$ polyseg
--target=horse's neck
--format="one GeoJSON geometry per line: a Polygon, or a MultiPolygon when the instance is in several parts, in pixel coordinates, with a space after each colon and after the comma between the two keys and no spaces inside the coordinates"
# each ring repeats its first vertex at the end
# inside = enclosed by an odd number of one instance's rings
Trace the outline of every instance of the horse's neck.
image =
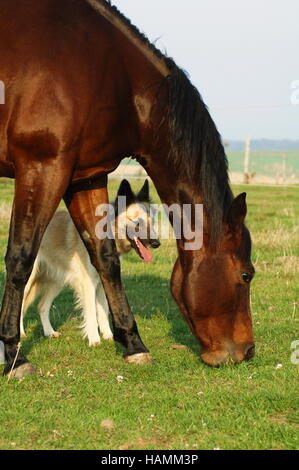
{"type": "MultiPolygon", "coordinates": [[[[141,40],[141,35],[136,32],[132,26],[130,27],[126,21],[120,16],[122,15],[111,11],[111,7],[105,2],[97,0],[86,0],[100,15],[104,17],[121,36],[121,40],[118,44],[122,44],[124,48],[128,49],[134,48],[137,54],[140,53],[149,64],[162,76],[167,76],[169,72],[165,62],[158,55],[145,39],[141,40]]],[[[128,54],[125,55],[128,59],[128,54]]]]}

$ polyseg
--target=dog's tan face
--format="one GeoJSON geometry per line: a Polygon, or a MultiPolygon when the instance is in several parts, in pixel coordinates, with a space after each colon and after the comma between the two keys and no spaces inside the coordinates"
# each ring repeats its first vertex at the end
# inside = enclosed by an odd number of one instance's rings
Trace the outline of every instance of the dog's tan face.
{"type": "Polygon", "coordinates": [[[124,254],[129,252],[133,247],[140,256],[139,243],[143,244],[145,248],[149,247],[156,248],[161,245],[154,229],[154,215],[150,209],[149,203],[132,203],[126,210],[119,214],[116,220],[116,227],[115,236],[117,248],[119,254],[124,254]],[[138,240],[136,243],[136,237],[138,240]]]}
{"type": "Polygon", "coordinates": [[[152,256],[148,248],[157,248],[161,245],[154,227],[154,212],[150,205],[149,188],[147,180],[137,195],[133,193],[129,183],[123,179],[119,189],[118,195],[127,196],[127,205],[116,217],[115,237],[118,254],[123,254],[127,253],[133,248],[140,257],[145,261],[151,261],[152,256]]]}

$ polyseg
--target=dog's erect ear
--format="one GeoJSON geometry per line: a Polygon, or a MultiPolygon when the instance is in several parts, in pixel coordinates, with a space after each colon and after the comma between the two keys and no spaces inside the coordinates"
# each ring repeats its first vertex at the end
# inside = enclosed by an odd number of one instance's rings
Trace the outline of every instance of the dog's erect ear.
{"type": "Polygon", "coordinates": [[[149,202],[150,201],[149,192],[149,184],[147,179],[146,179],[143,186],[142,187],[137,196],[138,200],[143,201],[149,202]]]}
{"type": "Polygon", "coordinates": [[[227,215],[226,221],[229,227],[232,231],[238,231],[238,230],[244,222],[247,212],[246,197],[246,193],[244,192],[239,195],[233,200],[227,215]]]}
{"type": "Polygon", "coordinates": [[[123,179],[120,184],[117,195],[117,197],[120,196],[126,196],[127,200],[127,202],[134,200],[135,198],[134,194],[132,190],[129,182],[125,179],[123,179]]]}

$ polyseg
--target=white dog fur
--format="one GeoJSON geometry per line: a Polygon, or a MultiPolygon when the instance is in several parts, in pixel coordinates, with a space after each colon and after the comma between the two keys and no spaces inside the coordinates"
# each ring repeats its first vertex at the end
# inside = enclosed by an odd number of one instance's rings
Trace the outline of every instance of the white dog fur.
{"type": "MultiPolygon", "coordinates": [[[[52,219],[46,230],[30,277],[25,289],[21,317],[21,336],[25,335],[23,320],[24,315],[29,306],[37,297],[41,296],[38,308],[45,336],[56,337],[61,334],[54,330],[49,319],[50,308],[55,298],[66,284],[74,290],[78,306],[82,308],[83,322],[82,326],[83,332],[83,337],[87,337],[90,346],[99,345],[101,340],[99,330],[104,339],[111,340],[113,336],[109,322],[109,309],[104,290],[99,275],[91,262],[87,251],[67,211],[58,211],[52,219]]],[[[132,248],[132,243],[126,238],[127,224],[142,220],[149,226],[155,236],[150,209],[146,203],[138,203],[138,199],[118,215],[118,232],[115,236],[117,250],[119,254],[128,253],[132,248]],[[118,235],[122,230],[122,237],[118,235]]],[[[147,181],[143,188],[148,189],[147,181]]],[[[146,245],[151,243],[147,240],[146,245]]]]}

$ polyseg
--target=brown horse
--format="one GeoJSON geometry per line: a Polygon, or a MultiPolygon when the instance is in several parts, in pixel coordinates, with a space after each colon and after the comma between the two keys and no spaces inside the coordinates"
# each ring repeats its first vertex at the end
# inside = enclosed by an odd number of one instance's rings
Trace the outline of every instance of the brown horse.
{"type": "Polygon", "coordinates": [[[218,365],[230,361],[237,363],[254,355],[253,335],[249,301],[249,285],[254,273],[250,258],[251,245],[249,232],[244,225],[246,206],[244,193],[234,199],[228,183],[227,162],[219,134],[198,92],[191,84],[185,73],[160,52],[106,0],[0,0],[0,79],[5,85],[5,105],[0,105],[0,176],[15,178],[15,192],[7,253],[5,259],[7,274],[0,320],[0,339],[4,342],[6,362],[4,373],[19,377],[35,371],[20,350],[20,314],[24,287],[29,277],[43,234],[61,199],[65,199],[67,206],[104,286],[113,319],[114,338],[125,347],[124,357],[126,361],[139,364],[151,362],[151,356],[142,341],[122,287],[119,261],[113,240],[100,240],[95,235],[95,226],[99,219],[95,214],[95,207],[100,203],[107,203],[107,174],[117,167],[122,158],[132,155],[142,164],[152,179],[164,204],[204,204],[203,247],[193,251],[185,249],[184,239],[178,240],[178,257],[171,280],[172,292],[191,330],[202,346],[201,357],[207,364],[218,365]]]}

